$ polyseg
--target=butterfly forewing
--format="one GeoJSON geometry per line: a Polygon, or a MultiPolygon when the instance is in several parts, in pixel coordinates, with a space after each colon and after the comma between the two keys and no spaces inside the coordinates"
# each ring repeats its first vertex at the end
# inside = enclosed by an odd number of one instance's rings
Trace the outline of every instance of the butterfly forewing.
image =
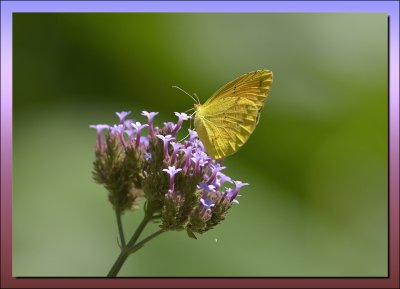
{"type": "Polygon", "coordinates": [[[258,70],[244,75],[230,82],[222,87],[208,100],[202,105],[196,107],[195,127],[208,153],[216,159],[223,158],[236,152],[247,140],[253,131],[258,122],[259,116],[272,81],[272,72],[268,70],[258,70]]]}

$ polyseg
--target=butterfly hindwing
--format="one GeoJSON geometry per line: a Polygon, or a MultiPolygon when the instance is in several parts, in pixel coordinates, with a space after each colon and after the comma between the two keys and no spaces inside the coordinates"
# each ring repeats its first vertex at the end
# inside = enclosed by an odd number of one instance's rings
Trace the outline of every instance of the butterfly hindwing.
{"type": "Polygon", "coordinates": [[[225,100],[223,103],[218,101],[212,104],[219,108],[225,107],[224,112],[206,115],[206,113],[196,116],[198,125],[196,126],[199,136],[210,155],[217,159],[233,154],[245,143],[255,127],[258,113],[258,108],[246,99],[238,99],[231,98],[225,100]]]}
{"type": "Polygon", "coordinates": [[[216,159],[223,158],[236,152],[248,139],[258,122],[260,113],[272,81],[272,72],[267,70],[258,70],[244,75],[230,82],[222,87],[208,100],[202,105],[196,107],[195,127],[208,153],[216,159]]]}

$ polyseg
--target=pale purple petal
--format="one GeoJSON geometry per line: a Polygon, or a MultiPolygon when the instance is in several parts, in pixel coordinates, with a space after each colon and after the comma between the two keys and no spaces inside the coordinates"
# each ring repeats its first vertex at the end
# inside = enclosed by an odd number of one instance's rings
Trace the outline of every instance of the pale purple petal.
{"type": "Polygon", "coordinates": [[[131,115],[131,111],[123,111],[121,112],[116,112],[116,113],[119,118],[121,123],[123,123],[127,115],[128,116],[130,113],[131,115]]]}

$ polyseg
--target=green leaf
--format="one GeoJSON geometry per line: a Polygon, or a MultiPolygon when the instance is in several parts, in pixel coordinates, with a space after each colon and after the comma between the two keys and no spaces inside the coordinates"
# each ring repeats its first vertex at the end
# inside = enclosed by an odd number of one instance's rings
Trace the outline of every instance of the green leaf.
{"type": "Polygon", "coordinates": [[[197,240],[197,238],[195,234],[188,228],[186,228],[186,231],[189,237],[193,239],[197,240]]]}

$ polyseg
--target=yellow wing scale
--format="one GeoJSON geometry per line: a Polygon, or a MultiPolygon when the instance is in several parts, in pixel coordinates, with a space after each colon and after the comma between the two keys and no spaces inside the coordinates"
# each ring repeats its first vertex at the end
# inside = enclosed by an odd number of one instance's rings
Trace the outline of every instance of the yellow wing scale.
{"type": "Polygon", "coordinates": [[[202,105],[195,105],[196,113],[194,124],[197,132],[206,149],[207,153],[215,159],[223,158],[236,152],[248,139],[258,123],[260,113],[272,82],[272,72],[268,70],[258,70],[244,75],[230,82],[222,87],[209,99],[202,105]]]}

